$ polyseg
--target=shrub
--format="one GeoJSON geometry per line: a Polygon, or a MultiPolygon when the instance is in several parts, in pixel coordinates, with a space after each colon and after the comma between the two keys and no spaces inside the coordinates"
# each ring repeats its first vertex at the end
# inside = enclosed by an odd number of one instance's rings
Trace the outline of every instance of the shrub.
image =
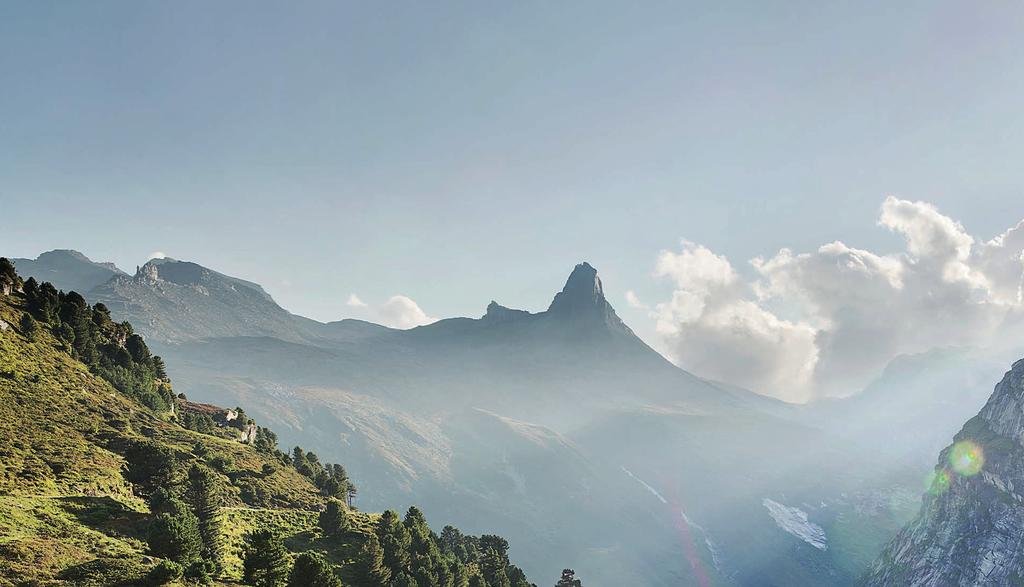
{"type": "Polygon", "coordinates": [[[183,570],[182,566],[175,562],[166,560],[152,568],[147,577],[148,581],[151,585],[164,585],[181,579],[183,575],[183,570]]]}
{"type": "Polygon", "coordinates": [[[331,564],[321,555],[317,553],[302,553],[296,560],[289,577],[288,587],[341,587],[341,582],[334,573],[331,564]]]}

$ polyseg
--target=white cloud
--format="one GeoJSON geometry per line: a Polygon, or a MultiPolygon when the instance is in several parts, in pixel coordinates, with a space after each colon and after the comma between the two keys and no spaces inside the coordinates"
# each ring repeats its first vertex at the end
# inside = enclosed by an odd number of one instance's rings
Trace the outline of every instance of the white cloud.
{"type": "Polygon", "coordinates": [[[377,307],[375,311],[382,324],[395,328],[406,329],[431,323],[437,321],[437,318],[430,317],[422,310],[414,300],[402,295],[396,295],[391,297],[384,303],[377,307]]]}
{"type": "Polygon", "coordinates": [[[657,260],[655,272],[656,276],[667,276],[672,278],[680,289],[699,292],[710,292],[728,287],[737,281],[737,276],[728,260],[724,257],[716,255],[706,247],[684,240],[682,244],[682,251],[678,253],[662,251],[657,260]]]}
{"type": "Polygon", "coordinates": [[[1024,309],[1022,292],[1024,235],[1024,221],[998,237],[980,244],[958,223],[929,204],[888,197],[881,206],[879,225],[904,236],[905,251],[895,254],[881,254],[854,248],[836,240],[810,252],[797,254],[786,248],[767,259],[758,257],[750,261],[755,274],[751,280],[742,280],[727,259],[698,244],[683,241],[681,252],[660,252],[654,275],[671,279],[675,287],[670,299],[656,305],[652,315],[674,361],[697,374],[734,383],[789,400],[802,401],[818,395],[847,394],[860,388],[896,355],[955,345],[987,346],[999,343],[999,335],[1020,321],[1024,309]]]}
{"type": "Polygon", "coordinates": [[[158,251],[154,251],[147,256],[147,261],[155,259],[164,259],[168,256],[164,252],[158,251]]]}
{"type": "Polygon", "coordinates": [[[365,308],[368,304],[363,301],[357,294],[351,293],[346,301],[346,305],[351,307],[360,308],[365,308]]]}
{"type": "Polygon", "coordinates": [[[625,300],[628,306],[632,308],[639,309],[649,309],[649,307],[640,300],[636,293],[632,290],[627,290],[624,295],[625,300]]]}

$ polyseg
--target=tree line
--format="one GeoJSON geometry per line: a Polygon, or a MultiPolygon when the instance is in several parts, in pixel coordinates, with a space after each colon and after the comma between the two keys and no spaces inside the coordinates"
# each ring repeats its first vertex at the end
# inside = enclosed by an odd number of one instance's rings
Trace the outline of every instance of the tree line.
{"type": "Polygon", "coordinates": [[[22,316],[20,328],[32,340],[40,328],[47,328],[71,355],[89,367],[90,371],[104,379],[119,391],[151,409],[162,411],[169,410],[174,400],[164,362],[160,357],[152,354],[142,337],[135,333],[130,323],[113,321],[108,307],[101,303],[90,305],[77,291],[63,292],[48,282],[39,283],[34,277],[21,281],[9,260],[0,257],[0,273],[4,281],[20,287],[28,305],[29,313],[22,316]]]}

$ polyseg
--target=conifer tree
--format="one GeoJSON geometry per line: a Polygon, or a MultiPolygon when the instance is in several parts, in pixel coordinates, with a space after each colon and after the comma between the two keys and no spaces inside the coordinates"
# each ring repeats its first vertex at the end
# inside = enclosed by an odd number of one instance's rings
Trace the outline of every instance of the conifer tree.
{"type": "Polygon", "coordinates": [[[35,319],[29,313],[25,313],[21,317],[19,326],[23,335],[30,340],[35,340],[36,334],[38,331],[38,325],[35,319]]]}
{"type": "Polygon", "coordinates": [[[267,530],[260,530],[246,536],[246,547],[243,562],[243,582],[254,587],[283,587],[289,578],[288,552],[280,536],[274,532],[267,530]]]}
{"type": "Polygon", "coordinates": [[[199,521],[199,529],[204,544],[203,557],[212,562],[218,569],[222,561],[223,547],[222,523],[219,509],[221,504],[221,496],[215,473],[205,466],[196,464],[191,467],[188,473],[190,501],[194,512],[199,521]]]}
{"type": "Polygon", "coordinates": [[[168,498],[159,505],[160,512],[157,517],[152,523],[149,530],[148,541],[151,553],[158,557],[170,559],[178,563],[186,564],[199,557],[203,548],[203,543],[199,528],[199,520],[189,508],[181,501],[173,498],[168,498]]]}
{"type": "Polygon", "coordinates": [[[347,509],[338,499],[329,499],[327,503],[326,508],[320,515],[318,520],[318,524],[325,536],[335,537],[340,536],[349,530],[350,522],[347,509]]]}
{"type": "Polygon", "coordinates": [[[410,536],[408,531],[399,519],[397,512],[388,509],[382,515],[378,522],[376,532],[383,550],[385,564],[391,572],[394,581],[398,581],[400,575],[408,569],[410,560],[409,555],[410,536]]]}
{"type": "Polygon", "coordinates": [[[404,572],[399,574],[396,578],[392,583],[392,587],[420,587],[416,580],[411,576],[404,572]]]}
{"type": "Polygon", "coordinates": [[[359,584],[365,587],[387,587],[392,574],[384,562],[384,552],[376,535],[371,533],[361,549],[356,570],[359,584]]]}
{"type": "Polygon", "coordinates": [[[287,583],[288,587],[342,587],[342,583],[335,574],[331,565],[320,553],[303,553],[298,556],[294,564],[287,583]]]}

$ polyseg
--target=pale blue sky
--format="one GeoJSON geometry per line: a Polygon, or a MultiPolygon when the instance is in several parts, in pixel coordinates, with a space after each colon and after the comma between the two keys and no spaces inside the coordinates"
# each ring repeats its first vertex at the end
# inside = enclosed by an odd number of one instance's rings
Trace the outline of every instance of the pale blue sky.
{"type": "Polygon", "coordinates": [[[344,303],[351,291],[374,304],[395,293],[410,296],[431,316],[480,315],[489,299],[533,310],[543,309],[575,263],[586,258],[601,271],[614,306],[643,333],[651,322],[621,299],[627,288],[654,302],[672,288],[650,277],[657,253],[687,238],[728,256],[737,264],[786,246],[801,252],[836,239],[879,251],[898,250],[898,238],[874,226],[885,194],[930,201],[979,236],[990,237],[1021,218],[1024,151],[1024,5],[1010,2],[881,2],[534,3],[334,2],[1,2],[0,16],[0,254],[29,257],[52,248],[74,248],[132,271],[153,250],[260,282],[289,310],[323,320],[360,315],[344,303]]]}

